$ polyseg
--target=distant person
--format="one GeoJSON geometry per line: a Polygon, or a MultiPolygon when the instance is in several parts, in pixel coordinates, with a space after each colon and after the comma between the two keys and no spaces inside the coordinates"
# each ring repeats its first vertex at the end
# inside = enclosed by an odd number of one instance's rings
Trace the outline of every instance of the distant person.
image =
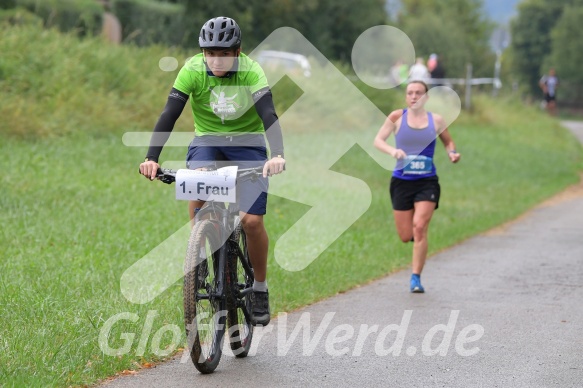
{"type": "Polygon", "coordinates": [[[434,57],[434,62],[429,70],[430,71],[430,75],[432,79],[432,83],[434,86],[438,86],[443,85],[443,82],[439,81],[445,78],[445,70],[443,65],[442,62],[437,55],[438,54],[432,54],[434,57]]]}
{"type": "Polygon", "coordinates": [[[428,98],[426,84],[421,81],[410,81],[406,89],[406,109],[399,109],[390,113],[374,139],[374,147],[398,160],[390,182],[390,192],[397,233],[403,242],[413,242],[412,273],[410,281],[410,291],[414,293],[423,293],[424,289],[421,283],[420,276],[426,260],[428,248],[428,229],[433,213],[438,207],[440,196],[440,187],[433,160],[437,136],[441,140],[452,163],[457,163],[461,156],[457,151],[453,140],[442,117],[425,110],[424,105],[428,98]],[[386,141],[392,133],[395,137],[396,147],[389,145],[386,141]]]}
{"type": "MultiPolygon", "coordinates": [[[[409,72],[409,66],[404,62],[403,61],[399,67],[400,78],[403,80],[403,83],[407,81],[409,72]]],[[[403,86],[402,83],[401,86],[403,86]]]]}
{"type": "Polygon", "coordinates": [[[556,94],[559,84],[559,79],[554,68],[550,68],[547,75],[543,75],[539,82],[539,85],[542,90],[544,94],[544,100],[546,103],[546,108],[549,114],[555,116],[556,114],[556,94]]]}
{"type": "Polygon", "coordinates": [[[429,58],[427,64],[428,71],[431,73],[436,66],[438,57],[437,54],[434,53],[429,56],[429,58]]]}
{"type": "Polygon", "coordinates": [[[400,87],[400,85],[407,81],[407,66],[403,61],[399,60],[395,62],[395,64],[391,67],[390,71],[390,75],[395,85],[395,86],[400,87]],[[405,72],[403,74],[403,68],[405,68],[405,72]]]}
{"type": "Polygon", "coordinates": [[[423,58],[420,57],[416,59],[416,63],[412,65],[409,71],[409,75],[408,80],[409,82],[414,81],[421,81],[427,83],[430,77],[430,73],[424,63],[423,58]]]}

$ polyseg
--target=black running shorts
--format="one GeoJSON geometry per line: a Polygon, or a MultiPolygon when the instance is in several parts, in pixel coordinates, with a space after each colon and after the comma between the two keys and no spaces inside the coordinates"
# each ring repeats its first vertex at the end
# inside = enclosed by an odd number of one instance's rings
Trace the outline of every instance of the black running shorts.
{"type": "Polygon", "coordinates": [[[414,202],[426,201],[435,202],[437,210],[440,196],[440,187],[437,175],[433,176],[416,180],[406,180],[392,177],[390,184],[390,192],[393,208],[395,210],[400,210],[402,211],[414,209],[414,202]]]}

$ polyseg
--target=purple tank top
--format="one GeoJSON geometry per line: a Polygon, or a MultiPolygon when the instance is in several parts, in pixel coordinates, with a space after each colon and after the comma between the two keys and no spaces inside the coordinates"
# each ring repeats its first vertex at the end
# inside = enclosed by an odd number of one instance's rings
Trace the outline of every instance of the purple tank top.
{"type": "Polygon", "coordinates": [[[415,180],[429,177],[436,176],[436,170],[433,159],[436,141],[436,130],[432,114],[427,111],[428,119],[428,126],[420,129],[411,128],[407,123],[407,109],[404,109],[399,130],[395,136],[396,142],[396,148],[401,149],[408,155],[407,159],[398,160],[396,167],[392,175],[395,177],[406,180],[415,180]]]}

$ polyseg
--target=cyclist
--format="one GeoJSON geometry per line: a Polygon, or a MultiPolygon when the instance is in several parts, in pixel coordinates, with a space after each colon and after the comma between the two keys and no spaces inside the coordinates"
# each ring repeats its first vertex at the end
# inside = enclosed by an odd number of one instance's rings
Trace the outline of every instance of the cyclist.
{"type": "MultiPolygon", "coordinates": [[[[199,37],[199,45],[202,51],[187,61],[180,71],[169,94],[165,107],[154,128],[149,148],[144,162],[140,164],[140,173],[153,181],[159,167],[158,158],[176,122],[189,99],[194,118],[195,136],[188,149],[186,160],[188,169],[203,169],[210,166],[216,166],[217,162],[246,168],[264,165],[263,176],[256,180],[243,182],[238,186],[241,221],[247,237],[248,250],[254,273],[252,318],[254,324],[268,325],[270,318],[268,291],[266,278],[267,272],[268,237],[262,216],[266,213],[268,181],[267,176],[282,173],[285,164],[282,134],[269,86],[262,68],[257,63],[241,52],[241,30],[233,19],[221,16],[209,20],[202,26],[199,37]],[[267,157],[265,137],[269,143],[271,158],[267,157]]],[[[189,204],[189,214],[192,221],[196,209],[202,207],[203,201],[194,201],[189,204]]]]}
{"type": "Polygon", "coordinates": [[[407,109],[399,109],[390,113],[374,139],[374,146],[398,160],[390,184],[390,192],[397,232],[402,242],[413,242],[412,273],[410,283],[410,292],[423,293],[425,288],[421,285],[420,276],[426,260],[428,247],[427,237],[429,224],[435,209],[437,209],[440,197],[440,188],[433,159],[437,135],[444,145],[451,162],[458,163],[461,155],[456,151],[454,143],[443,118],[424,109],[428,88],[424,81],[414,80],[408,83],[406,90],[406,99],[407,109]],[[391,134],[395,135],[396,147],[389,146],[386,141],[391,134]]]}

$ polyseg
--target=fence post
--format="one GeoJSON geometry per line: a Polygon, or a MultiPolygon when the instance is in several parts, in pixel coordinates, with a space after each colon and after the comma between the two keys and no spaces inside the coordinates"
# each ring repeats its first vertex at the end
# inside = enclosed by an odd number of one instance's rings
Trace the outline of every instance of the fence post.
{"type": "Polygon", "coordinates": [[[502,54],[501,50],[497,50],[496,53],[495,71],[494,72],[493,86],[492,93],[493,97],[497,97],[499,89],[500,85],[499,83],[501,64],[501,54],[502,54]]]}
{"type": "Polygon", "coordinates": [[[465,91],[465,107],[468,111],[471,107],[471,93],[472,83],[471,85],[472,79],[472,65],[470,62],[467,66],[466,78],[465,82],[466,86],[465,91]]]}

